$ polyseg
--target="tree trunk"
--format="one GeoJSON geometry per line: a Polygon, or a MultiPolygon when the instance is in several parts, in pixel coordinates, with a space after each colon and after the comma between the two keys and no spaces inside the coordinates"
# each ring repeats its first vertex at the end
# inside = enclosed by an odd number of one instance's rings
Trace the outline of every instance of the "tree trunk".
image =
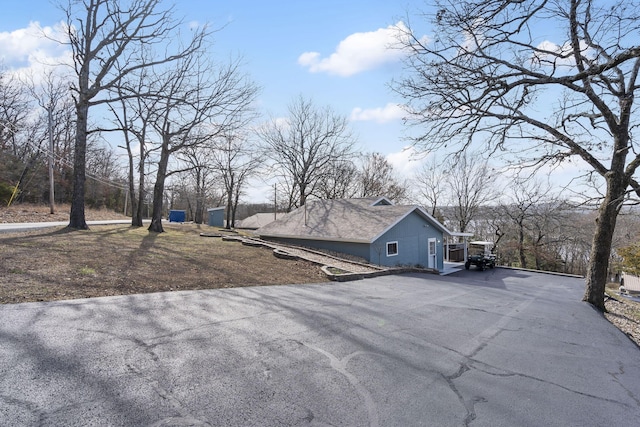
{"type": "Polygon", "coordinates": [[[604,301],[605,289],[608,278],[608,269],[614,233],[618,214],[621,207],[627,184],[620,179],[614,181],[611,177],[607,181],[607,192],[604,200],[599,209],[599,213],[596,223],[596,230],[592,241],[591,256],[589,263],[586,280],[586,289],[582,300],[591,304],[601,311],[605,311],[604,301]]]}
{"type": "Polygon", "coordinates": [[[299,197],[299,207],[301,207],[305,205],[306,201],[306,196],[307,198],[306,191],[306,185],[303,185],[301,182],[299,185],[300,192],[299,197]]]}
{"type": "Polygon", "coordinates": [[[88,226],[85,219],[85,190],[86,168],[87,123],[89,106],[87,101],[81,98],[76,105],[77,116],[74,159],[73,186],[72,202],[71,206],[69,228],[87,230],[88,226]]]}
{"type": "Polygon", "coordinates": [[[144,215],[143,212],[145,201],[145,184],[144,161],[145,155],[143,155],[144,150],[141,144],[140,151],[139,174],[138,199],[137,208],[137,212],[135,216],[136,222],[132,222],[132,225],[138,227],[142,227],[143,223],[143,219],[144,215]]]}
{"type": "Polygon", "coordinates": [[[131,150],[130,144],[128,141],[127,145],[128,163],[128,185],[131,203],[131,209],[132,217],[131,224],[134,228],[141,225],[141,220],[139,216],[138,203],[139,203],[136,198],[134,180],[134,163],[133,154],[131,150]]]}
{"type": "Polygon", "coordinates": [[[226,221],[225,228],[227,229],[231,229],[232,225],[232,215],[233,197],[233,193],[232,189],[227,191],[226,213],[226,221]]]}
{"type": "Polygon", "coordinates": [[[524,226],[520,225],[519,234],[519,240],[518,245],[521,268],[527,268],[527,264],[526,257],[524,249],[524,234],[523,227],[524,226]]]}
{"type": "Polygon", "coordinates": [[[162,224],[164,187],[168,165],[169,156],[170,154],[168,146],[169,142],[164,140],[159,161],[156,182],[154,186],[153,199],[153,208],[152,212],[151,223],[148,230],[152,232],[156,232],[160,233],[164,232],[162,224]]]}
{"type": "Polygon", "coordinates": [[[197,224],[202,224],[203,222],[204,214],[203,197],[201,194],[197,194],[196,197],[196,202],[195,217],[194,222],[197,224]]]}
{"type": "Polygon", "coordinates": [[[202,224],[204,216],[204,182],[203,184],[204,178],[202,177],[202,173],[199,168],[196,172],[196,205],[194,222],[197,224],[202,224]]]}
{"type": "Polygon", "coordinates": [[[232,212],[231,220],[232,222],[232,227],[235,228],[235,223],[237,208],[239,203],[240,191],[241,186],[240,185],[240,181],[236,186],[235,193],[234,191],[234,196],[232,212]]]}

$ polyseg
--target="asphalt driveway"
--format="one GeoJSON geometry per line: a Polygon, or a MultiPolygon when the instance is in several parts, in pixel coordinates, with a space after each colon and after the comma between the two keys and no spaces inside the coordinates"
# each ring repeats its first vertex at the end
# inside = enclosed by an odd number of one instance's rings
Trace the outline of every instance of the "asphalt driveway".
{"type": "Polygon", "coordinates": [[[580,300],[584,280],[502,269],[487,271],[463,271],[450,276],[418,275],[389,276],[348,283],[242,288],[208,291],[196,291],[0,306],[0,426],[288,426],[292,425],[329,426],[636,426],[640,417],[640,351],[628,338],[580,300]]]}

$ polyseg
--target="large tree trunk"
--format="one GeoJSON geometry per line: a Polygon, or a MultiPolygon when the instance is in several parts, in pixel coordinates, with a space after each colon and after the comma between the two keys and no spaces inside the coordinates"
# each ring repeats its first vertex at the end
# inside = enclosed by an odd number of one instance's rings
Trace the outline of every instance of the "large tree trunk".
{"type": "Polygon", "coordinates": [[[164,141],[161,153],[153,195],[153,206],[151,223],[148,229],[149,231],[161,233],[164,232],[162,224],[164,187],[168,165],[169,156],[168,141],[164,141]]]}
{"type": "Polygon", "coordinates": [[[299,207],[301,207],[305,205],[306,201],[306,196],[307,198],[306,191],[306,184],[304,184],[300,183],[299,186],[300,191],[299,196],[299,207]]]}
{"type": "Polygon", "coordinates": [[[79,99],[76,106],[77,115],[74,160],[73,183],[72,205],[71,206],[69,228],[87,230],[88,226],[85,219],[85,190],[86,168],[87,123],[89,106],[87,100],[79,99]]]}
{"type": "Polygon", "coordinates": [[[143,210],[145,202],[145,183],[144,162],[143,149],[141,146],[141,157],[139,165],[139,174],[138,197],[138,202],[136,206],[137,210],[135,217],[135,223],[132,219],[132,226],[142,227],[143,223],[144,212],[143,210]]]}
{"type": "Polygon", "coordinates": [[[130,143],[127,143],[128,163],[128,185],[131,203],[131,208],[132,216],[131,225],[136,227],[141,225],[141,220],[139,216],[138,201],[135,194],[134,175],[134,163],[133,154],[130,147],[130,143]]]}
{"type": "Polygon", "coordinates": [[[527,263],[526,256],[524,248],[524,231],[523,226],[521,223],[519,226],[519,232],[518,247],[520,263],[521,268],[526,269],[527,267],[527,263]]]}
{"type": "Polygon", "coordinates": [[[232,222],[232,228],[235,228],[235,222],[237,209],[239,202],[240,193],[241,187],[241,182],[238,182],[235,189],[234,196],[232,212],[231,220],[232,222]]]}
{"type": "Polygon", "coordinates": [[[613,238],[618,214],[623,201],[624,194],[628,184],[623,179],[619,179],[621,174],[614,174],[618,179],[611,178],[612,174],[607,180],[607,192],[604,200],[599,209],[599,213],[596,223],[596,230],[592,241],[591,256],[589,263],[586,280],[586,289],[582,300],[591,304],[601,311],[605,311],[604,301],[605,289],[608,278],[608,270],[613,238]]]}
{"type": "Polygon", "coordinates": [[[233,191],[232,189],[227,191],[226,212],[226,221],[225,228],[227,229],[231,229],[232,225],[232,219],[233,195],[233,191]]]}
{"type": "Polygon", "coordinates": [[[199,193],[197,193],[196,198],[196,202],[195,217],[194,222],[197,224],[202,224],[204,219],[204,215],[203,196],[199,193]]]}
{"type": "Polygon", "coordinates": [[[202,224],[204,217],[204,193],[205,193],[203,180],[202,176],[202,172],[199,168],[196,172],[196,205],[194,222],[197,224],[202,224]]]}

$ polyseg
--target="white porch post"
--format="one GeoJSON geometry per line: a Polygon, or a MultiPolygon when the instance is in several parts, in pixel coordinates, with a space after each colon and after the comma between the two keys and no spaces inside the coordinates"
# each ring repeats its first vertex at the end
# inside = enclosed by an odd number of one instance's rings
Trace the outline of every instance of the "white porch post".
{"type": "Polygon", "coordinates": [[[464,259],[465,263],[467,261],[468,253],[468,237],[465,236],[464,239],[464,259]]]}

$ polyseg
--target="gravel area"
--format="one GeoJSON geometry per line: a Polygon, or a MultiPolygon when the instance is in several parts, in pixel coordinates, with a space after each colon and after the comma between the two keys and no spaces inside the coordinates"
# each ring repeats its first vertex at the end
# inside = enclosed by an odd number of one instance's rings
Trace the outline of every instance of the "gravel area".
{"type": "Polygon", "coordinates": [[[640,346],[640,303],[629,300],[622,297],[616,297],[621,299],[610,298],[605,302],[605,306],[608,312],[604,314],[608,320],[633,340],[636,344],[640,346]]]}
{"type": "Polygon", "coordinates": [[[288,253],[321,265],[324,265],[353,273],[369,273],[379,271],[381,270],[375,267],[347,261],[313,252],[303,249],[288,247],[283,247],[282,250],[288,253]]]}

